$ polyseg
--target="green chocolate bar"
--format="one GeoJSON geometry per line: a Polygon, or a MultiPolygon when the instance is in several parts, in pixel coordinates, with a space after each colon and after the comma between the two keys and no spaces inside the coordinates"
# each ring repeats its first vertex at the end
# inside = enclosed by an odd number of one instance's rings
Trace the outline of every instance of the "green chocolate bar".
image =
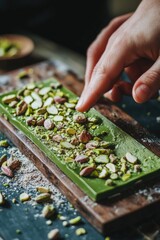
{"type": "Polygon", "coordinates": [[[76,95],[67,89],[60,85],[56,79],[52,78],[39,83],[33,83],[26,86],[22,89],[0,95],[0,114],[6,116],[9,122],[24,134],[52,161],[83,191],[94,201],[98,201],[133,186],[137,181],[152,177],[159,173],[160,167],[160,158],[154,154],[98,112],[93,108],[86,113],[82,114],[75,111],[75,106],[78,99],[76,95]]]}

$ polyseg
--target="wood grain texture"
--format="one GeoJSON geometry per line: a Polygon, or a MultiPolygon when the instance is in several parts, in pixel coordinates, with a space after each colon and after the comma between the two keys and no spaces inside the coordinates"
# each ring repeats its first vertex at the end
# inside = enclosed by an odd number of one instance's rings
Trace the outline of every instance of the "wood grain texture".
{"type": "MultiPolygon", "coordinates": [[[[28,139],[19,131],[11,125],[8,121],[1,117],[0,120],[0,130],[26,155],[47,178],[56,186],[60,189],[60,190],[68,199],[81,213],[97,230],[103,233],[120,229],[122,225],[124,226],[141,219],[152,214],[153,210],[155,210],[160,201],[160,194],[154,192],[153,180],[147,183],[149,188],[153,188],[152,202],[144,195],[139,193],[135,188],[128,191],[118,196],[112,197],[114,198],[104,200],[99,203],[95,203],[90,199],[67,177],[59,169],[56,165],[52,162],[28,139]]],[[[143,128],[132,118],[110,102],[102,98],[95,107],[96,109],[124,130],[130,134],[136,139],[147,147],[160,157],[160,143],[150,137],[148,132],[143,128]]],[[[32,66],[33,72],[31,77],[36,81],[40,81],[40,80],[50,76],[56,75],[62,83],[64,85],[79,96],[83,88],[83,84],[73,72],[69,71],[60,73],[54,65],[49,62],[32,66]]],[[[19,86],[19,80],[17,80],[17,71],[8,75],[8,87],[15,88],[19,86]]],[[[31,81],[29,76],[27,81],[31,81]]],[[[156,184],[158,184],[158,179],[156,179],[156,184]]],[[[142,190],[143,186],[141,186],[142,190]]]]}

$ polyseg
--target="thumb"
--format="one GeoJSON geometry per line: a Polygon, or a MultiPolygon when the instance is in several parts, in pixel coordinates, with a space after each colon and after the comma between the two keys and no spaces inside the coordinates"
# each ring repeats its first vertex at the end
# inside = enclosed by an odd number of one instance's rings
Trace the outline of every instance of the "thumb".
{"type": "Polygon", "coordinates": [[[151,98],[160,88],[160,56],[159,56],[156,61],[149,70],[144,73],[136,82],[134,85],[132,94],[134,99],[137,103],[141,103],[145,102],[151,98]]]}

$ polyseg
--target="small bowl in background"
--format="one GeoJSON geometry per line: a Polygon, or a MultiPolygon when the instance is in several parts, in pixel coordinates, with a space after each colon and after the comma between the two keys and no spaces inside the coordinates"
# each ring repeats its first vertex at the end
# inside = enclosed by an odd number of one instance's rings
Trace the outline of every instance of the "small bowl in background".
{"type": "Polygon", "coordinates": [[[4,56],[1,55],[0,57],[0,61],[1,63],[4,62],[11,60],[21,59],[22,58],[26,57],[31,54],[34,48],[34,44],[32,40],[29,38],[23,35],[11,34],[7,34],[3,35],[0,35],[0,42],[1,40],[5,41],[5,40],[14,45],[17,46],[17,50],[16,54],[15,54],[11,56],[6,55],[4,56]]]}

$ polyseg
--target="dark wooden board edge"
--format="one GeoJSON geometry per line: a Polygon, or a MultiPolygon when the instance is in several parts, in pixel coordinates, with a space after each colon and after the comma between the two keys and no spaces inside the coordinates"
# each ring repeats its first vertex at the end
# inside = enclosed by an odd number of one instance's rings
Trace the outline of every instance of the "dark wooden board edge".
{"type": "MultiPolygon", "coordinates": [[[[128,205],[124,211],[114,212],[113,205],[107,202],[99,203],[94,202],[85,195],[66,175],[62,173],[63,172],[40,151],[30,140],[14,127],[5,119],[2,117],[0,117],[0,130],[25,154],[34,164],[50,182],[52,182],[67,198],[73,205],[100,233],[105,234],[119,229],[132,223],[137,223],[137,216],[139,221],[142,217],[142,220],[145,216],[149,216],[147,210],[150,209],[154,210],[156,207],[156,203],[160,202],[158,199],[151,204],[148,203],[143,197],[138,200],[138,204],[134,202],[130,195],[128,198],[119,200],[116,204],[118,208],[127,202],[128,205]]],[[[152,214],[152,211],[149,213],[152,214]]]]}

